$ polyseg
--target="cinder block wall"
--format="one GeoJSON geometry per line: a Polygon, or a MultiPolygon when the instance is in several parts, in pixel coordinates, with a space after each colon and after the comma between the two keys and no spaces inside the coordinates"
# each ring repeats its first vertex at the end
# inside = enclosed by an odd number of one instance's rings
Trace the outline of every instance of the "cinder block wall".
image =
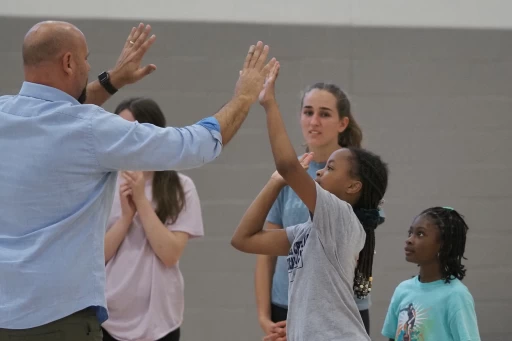
{"type": "MultiPolygon", "coordinates": [[[[390,166],[391,176],[385,206],[388,221],[378,229],[374,279],[373,305],[371,312],[373,340],[383,340],[380,331],[389,300],[396,285],[417,272],[416,266],[404,262],[403,245],[412,218],[423,209],[433,205],[451,205],[466,215],[470,229],[467,250],[468,277],[465,281],[475,298],[482,340],[510,340],[509,331],[511,294],[508,287],[512,280],[509,246],[512,242],[508,213],[512,204],[512,186],[509,181],[512,168],[512,102],[511,97],[512,61],[512,31],[324,27],[189,23],[174,22],[151,22],[158,39],[145,61],[157,64],[158,70],[142,82],[124,89],[106,104],[111,111],[121,99],[136,95],[149,96],[157,100],[164,110],[170,125],[179,126],[189,124],[215,112],[231,97],[242,61],[249,44],[262,40],[271,46],[271,54],[279,58],[282,68],[277,87],[279,99],[289,132],[298,152],[302,150],[298,116],[300,92],[306,85],[319,81],[334,81],[349,93],[353,103],[355,116],[363,128],[365,146],[383,156],[390,166]]],[[[230,237],[242,214],[273,171],[272,159],[262,109],[255,105],[241,131],[216,162],[199,169],[185,172],[195,180],[202,202],[206,237],[190,243],[181,262],[186,284],[186,313],[183,331],[183,341],[253,341],[261,338],[256,316],[253,283],[255,257],[236,252],[229,244],[230,237]]],[[[74,20],[87,36],[90,50],[91,80],[103,70],[113,66],[129,31],[135,22],[74,20]]],[[[21,47],[23,36],[36,19],[2,18],[0,22],[0,62],[3,67],[0,88],[0,94],[17,93],[22,80],[21,47]]]]}

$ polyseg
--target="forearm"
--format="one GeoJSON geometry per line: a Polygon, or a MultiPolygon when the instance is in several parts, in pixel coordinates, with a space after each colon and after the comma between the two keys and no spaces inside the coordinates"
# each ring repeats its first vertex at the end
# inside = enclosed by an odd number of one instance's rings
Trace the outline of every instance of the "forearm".
{"type": "Polygon", "coordinates": [[[277,171],[284,177],[283,173],[294,168],[302,168],[298,160],[294,149],[286,131],[285,125],[282,119],[277,102],[275,101],[265,106],[265,109],[267,117],[267,128],[269,136],[271,148],[273,155],[277,171]]]}
{"type": "Polygon", "coordinates": [[[272,206],[285,184],[281,181],[270,179],[247,210],[242,218],[240,223],[233,236],[232,241],[232,245],[239,249],[245,249],[244,245],[249,244],[252,237],[262,231],[268,214],[272,206]]]}
{"type": "Polygon", "coordinates": [[[105,260],[105,264],[114,256],[129,230],[132,220],[121,216],[107,232],[105,236],[104,246],[105,260]]]}
{"type": "Polygon", "coordinates": [[[277,257],[273,256],[258,255],[257,260],[255,274],[255,291],[257,308],[258,318],[260,320],[271,320],[271,296],[272,276],[275,270],[275,266],[277,257]]]}
{"type": "Polygon", "coordinates": [[[239,129],[246,118],[252,104],[249,98],[241,96],[235,96],[232,100],[222,107],[220,111],[213,116],[219,121],[220,128],[220,132],[222,136],[222,141],[223,145],[227,145],[231,140],[239,129]]]}
{"type": "Polygon", "coordinates": [[[168,230],[164,224],[160,220],[148,199],[145,197],[135,201],[140,220],[143,226],[146,237],[153,251],[166,267],[170,267],[175,265],[179,260],[183,248],[174,232],[168,230]]]}

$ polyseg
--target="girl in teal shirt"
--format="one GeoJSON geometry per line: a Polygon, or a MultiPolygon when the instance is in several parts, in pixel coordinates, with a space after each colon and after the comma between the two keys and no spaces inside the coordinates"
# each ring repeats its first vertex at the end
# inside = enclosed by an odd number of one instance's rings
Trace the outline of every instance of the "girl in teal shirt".
{"type": "Polygon", "coordinates": [[[419,265],[419,275],[403,282],[397,287],[392,298],[384,324],[382,334],[391,340],[402,341],[479,341],[480,339],[473,297],[462,281],[466,273],[465,266],[460,262],[464,256],[466,237],[468,227],[462,216],[456,211],[449,207],[434,207],[426,210],[416,217],[409,231],[405,246],[406,261],[419,265]]]}

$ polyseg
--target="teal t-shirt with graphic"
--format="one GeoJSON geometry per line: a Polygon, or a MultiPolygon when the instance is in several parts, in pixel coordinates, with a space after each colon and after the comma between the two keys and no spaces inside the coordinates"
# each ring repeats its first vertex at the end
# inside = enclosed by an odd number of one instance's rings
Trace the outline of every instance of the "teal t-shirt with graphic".
{"type": "Polygon", "coordinates": [[[387,314],[382,331],[383,336],[396,341],[480,341],[479,332],[473,298],[466,286],[459,279],[454,279],[447,283],[442,280],[422,284],[417,276],[401,283],[395,290],[387,314]]]}

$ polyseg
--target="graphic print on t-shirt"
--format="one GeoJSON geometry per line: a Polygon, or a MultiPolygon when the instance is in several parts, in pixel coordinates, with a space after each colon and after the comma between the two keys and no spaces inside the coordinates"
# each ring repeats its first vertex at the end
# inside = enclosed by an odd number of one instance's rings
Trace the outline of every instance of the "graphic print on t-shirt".
{"type": "Polygon", "coordinates": [[[395,340],[398,341],[424,341],[424,336],[425,328],[427,327],[428,315],[427,313],[428,309],[425,309],[418,305],[411,303],[408,304],[403,306],[399,309],[398,323],[395,340]]]}
{"type": "Polygon", "coordinates": [[[288,265],[288,271],[290,275],[289,282],[293,282],[295,275],[295,271],[293,270],[299,269],[303,267],[303,259],[302,257],[303,249],[309,236],[309,232],[305,234],[299,239],[295,240],[293,244],[290,249],[287,259],[288,265]]]}

